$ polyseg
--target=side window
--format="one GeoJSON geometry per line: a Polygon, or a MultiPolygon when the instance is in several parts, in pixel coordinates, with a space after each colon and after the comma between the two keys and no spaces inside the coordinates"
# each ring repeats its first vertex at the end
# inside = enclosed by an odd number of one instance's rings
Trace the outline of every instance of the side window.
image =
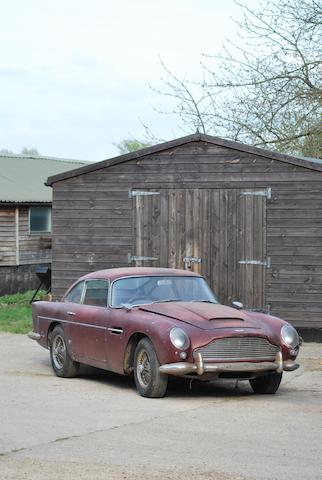
{"type": "Polygon", "coordinates": [[[30,207],[29,212],[29,231],[31,234],[42,233],[46,233],[51,232],[51,207],[30,207]]]}
{"type": "Polygon", "coordinates": [[[82,295],[84,284],[86,282],[82,281],[73,287],[74,288],[70,291],[65,299],[65,302],[80,303],[82,295]]]}
{"type": "Polygon", "coordinates": [[[99,306],[100,307],[107,307],[108,286],[108,282],[104,280],[90,280],[86,282],[86,289],[84,298],[83,303],[87,305],[99,306]]]}

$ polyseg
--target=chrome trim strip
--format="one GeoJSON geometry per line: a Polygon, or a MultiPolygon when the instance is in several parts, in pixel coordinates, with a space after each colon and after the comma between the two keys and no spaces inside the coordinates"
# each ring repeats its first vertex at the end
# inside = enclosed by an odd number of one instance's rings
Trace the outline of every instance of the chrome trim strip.
{"type": "Polygon", "coordinates": [[[123,333],[123,329],[121,328],[116,328],[110,327],[106,329],[112,334],[117,335],[121,335],[123,333]]]}
{"type": "Polygon", "coordinates": [[[106,327],[95,325],[84,323],[66,320],[55,318],[50,317],[38,316],[39,320],[40,319],[51,321],[56,321],[60,323],[64,323],[82,326],[85,327],[101,329],[105,330],[108,328],[106,327]]]}

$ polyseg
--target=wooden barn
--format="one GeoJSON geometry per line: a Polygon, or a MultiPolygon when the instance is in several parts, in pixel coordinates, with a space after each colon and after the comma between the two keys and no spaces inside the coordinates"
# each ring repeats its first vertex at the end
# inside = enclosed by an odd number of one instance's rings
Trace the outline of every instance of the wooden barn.
{"type": "Polygon", "coordinates": [[[300,328],[322,328],[322,160],[298,158],[200,134],[195,134],[50,177],[47,184],[53,187],[53,244],[53,293],[58,298],[70,283],[81,275],[98,269],[130,265],[161,266],[185,268],[200,272],[206,277],[222,303],[228,304],[233,300],[241,300],[247,308],[262,310],[284,318],[300,328]]]}

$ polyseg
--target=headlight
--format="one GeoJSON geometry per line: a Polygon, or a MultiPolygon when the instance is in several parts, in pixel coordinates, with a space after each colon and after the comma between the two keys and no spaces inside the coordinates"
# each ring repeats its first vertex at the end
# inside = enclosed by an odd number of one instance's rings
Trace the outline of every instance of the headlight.
{"type": "Polygon", "coordinates": [[[290,325],[284,325],[281,330],[281,336],[284,342],[288,347],[292,348],[296,348],[299,344],[300,343],[299,336],[296,330],[290,325]]]}
{"type": "Polygon", "coordinates": [[[174,327],[170,332],[170,339],[173,345],[177,348],[181,350],[185,350],[188,348],[190,344],[190,340],[188,336],[182,329],[178,327],[174,327]]]}

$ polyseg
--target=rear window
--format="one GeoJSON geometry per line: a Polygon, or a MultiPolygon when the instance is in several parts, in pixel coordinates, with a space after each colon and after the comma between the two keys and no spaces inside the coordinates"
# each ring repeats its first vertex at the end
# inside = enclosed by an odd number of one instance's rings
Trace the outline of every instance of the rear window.
{"type": "Polygon", "coordinates": [[[83,301],[83,304],[96,306],[103,307],[107,307],[108,286],[108,282],[104,280],[91,280],[86,282],[85,293],[83,301]]]}

